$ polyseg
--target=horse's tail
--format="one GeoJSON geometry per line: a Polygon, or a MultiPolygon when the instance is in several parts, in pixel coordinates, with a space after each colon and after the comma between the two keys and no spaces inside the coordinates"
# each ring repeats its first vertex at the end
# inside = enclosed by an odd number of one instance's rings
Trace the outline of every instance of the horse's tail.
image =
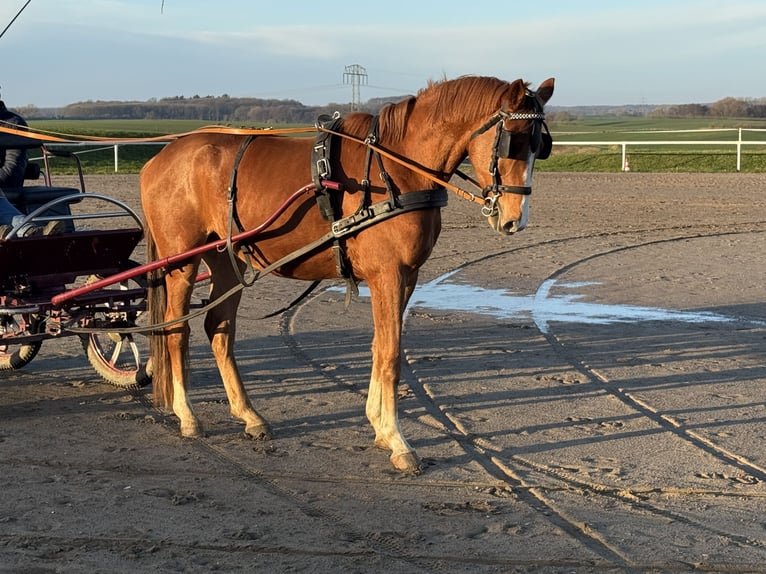
{"type": "MultiPolygon", "coordinates": [[[[163,329],[151,333],[150,338],[150,354],[152,365],[152,376],[153,404],[167,408],[172,407],[173,397],[172,375],[167,346],[167,335],[163,329]]],[[[165,313],[167,305],[167,291],[163,268],[150,273],[147,303],[149,320],[152,325],[159,324],[165,320],[165,313]]],[[[156,247],[151,230],[145,225],[145,234],[147,254],[147,261],[152,262],[158,258],[156,247]]]]}

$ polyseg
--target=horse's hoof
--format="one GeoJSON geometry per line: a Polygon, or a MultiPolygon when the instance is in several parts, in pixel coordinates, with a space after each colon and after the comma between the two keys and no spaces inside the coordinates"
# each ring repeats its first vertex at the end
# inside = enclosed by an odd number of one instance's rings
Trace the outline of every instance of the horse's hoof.
{"type": "Polygon", "coordinates": [[[263,424],[252,425],[245,428],[245,435],[249,438],[253,440],[260,441],[267,441],[272,439],[272,433],[269,425],[265,423],[263,424]]]}
{"type": "Polygon", "coordinates": [[[395,468],[397,470],[404,473],[415,474],[420,474],[422,471],[422,465],[418,457],[413,451],[399,454],[392,454],[390,457],[391,462],[395,468]]]}
{"type": "Polygon", "coordinates": [[[195,422],[186,424],[182,424],[180,429],[182,437],[187,438],[199,438],[203,436],[203,431],[202,427],[199,422],[195,422]]]}

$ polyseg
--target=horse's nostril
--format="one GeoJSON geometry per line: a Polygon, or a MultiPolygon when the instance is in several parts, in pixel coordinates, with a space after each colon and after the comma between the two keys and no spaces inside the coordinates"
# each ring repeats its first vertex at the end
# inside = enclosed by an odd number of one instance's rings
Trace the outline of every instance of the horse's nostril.
{"type": "Polygon", "coordinates": [[[506,222],[503,226],[503,230],[507,233],[512,233],[516,231],[517,229],[517,222],[515,221],[508,221],[510,222],[506,222]]]}

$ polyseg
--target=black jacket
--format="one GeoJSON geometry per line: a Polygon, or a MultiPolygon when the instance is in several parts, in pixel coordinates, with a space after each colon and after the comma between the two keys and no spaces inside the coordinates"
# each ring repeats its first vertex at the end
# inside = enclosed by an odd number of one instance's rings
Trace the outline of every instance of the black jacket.
{"type": "MultiPolygon", "coordinates": [[[[0,148],[0,189],[8,187],[22,187],[24,180],[24,176],[27,164],[27,155],[25,150],[21,149],[14,149],[0,148]]],[[[0,99],[0,125],[4,127],[12,128],[16,129],[25,127],[28,125],[22,117],[8,110],[3,102],[0,99]]]]}

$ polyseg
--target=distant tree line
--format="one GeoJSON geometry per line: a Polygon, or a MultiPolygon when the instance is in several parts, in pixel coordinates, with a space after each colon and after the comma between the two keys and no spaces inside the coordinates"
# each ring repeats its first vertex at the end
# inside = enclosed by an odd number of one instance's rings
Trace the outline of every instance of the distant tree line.
{"type": "MultiPolygon", "coordinates": [[[[79,102],[58,108],[38,108],[34,106],[16,107],[16,111],[28,119],[181,119],[237,124],[268,125],[284,123],[301,124],[312,124],[320,114],[338,111],[344,114],[351,111],[351,103],[334,103],[323,106],[307,106],[298,101],[289,99],[268,99],[233,97],[225,94],[221,96],[180,96],[142,101],[95,101],[79,102]]],[[[583,106],[576,108],[552,107],[548,114],[549,121],[568,121],[582,115],[646,116],[676,118],[700,117],[753,118],[766,118],[766,98],[754,99],[741,99],[728,97],[709,104],[688,104],[665,106],[648,105],[636,106],[583,106]]],[[[387,103],[398,101],[408,96],[401,96],[392,98],[374,98],[360,105],[361,111],[376,113],[387,103]]]]}
{"type": "Polygon", "coordinates": [[[710,104],[689,104],[661,107],[652,111],[651,115],[658,117],[703,117],[748,118],[766,118],[766,98],[752,99],[742,99],[727,97],[710,104]]]}
{"type": "MultiPolygon", "coordinates": [[[[325,106],[307,106],[296,100],[288,100],[231,97],[223,96],[199,96],[187,97],[181,96],[143,101],[96,101],[78,102],[59,108],[38,108],[34,106],[16,107],[16,111],[28,119],[176,119],[210,121],[216,123],[241,123],[265,125],[281,123],[312,124],[320,114],[338,111],[344,114],[351,111],[351,104],[329,104],[325,106]]],[[[400,100],[406,95],[396,98],[374,98],[361,105],[361,111],[375,113],[387,103],[400,100]]]]}

